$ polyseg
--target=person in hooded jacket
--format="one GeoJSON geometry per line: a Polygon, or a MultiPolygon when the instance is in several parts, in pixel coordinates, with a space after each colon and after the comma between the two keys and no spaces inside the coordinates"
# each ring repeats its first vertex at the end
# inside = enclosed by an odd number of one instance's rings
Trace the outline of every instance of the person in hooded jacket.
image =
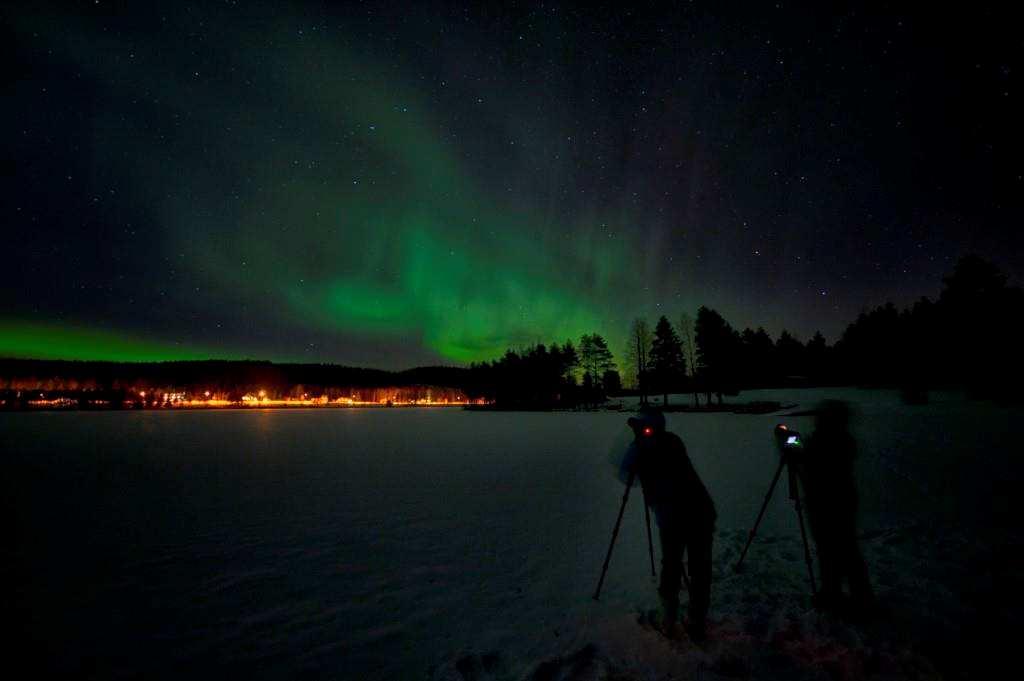
{"type": "Polygon", "coordinates": [[[666,430],[664,415],[658,410],[644,409],[626,421],[636,436],[621,463],[619,477],[625,483],[632,472],[639,478],[646,503],[655,514],[663,559],[658,593],[661,603],[661,621],[657,624],[664,634],[671,636],[678,625],[679,595],[683,573],[683,555],[687,556],[689,599],[686,630],[691,639],[699,641],[705,637],[710,599],[711,577],[711,556],[716,513],[713,501],[690,461],[685,445],[678,435],[666,430]]]}
{"type": "Polygon", "coordinates": [[[815,429],[807,439],[804,453],[797,462],[797,470],[800,475],[811,533],[817,549],[821,586],[815,600],[816,607],[854,616],[868,613],[874,606],[875,600],[866,565],[857,542],[857,513],[858,503],[854,472],[856,444],[849,427],[850,415],[848,406],[842,401],[826,400],[817,407],[815,429]],[[845,584],[849,589],[848,597],[842,590],[845,584]]]}

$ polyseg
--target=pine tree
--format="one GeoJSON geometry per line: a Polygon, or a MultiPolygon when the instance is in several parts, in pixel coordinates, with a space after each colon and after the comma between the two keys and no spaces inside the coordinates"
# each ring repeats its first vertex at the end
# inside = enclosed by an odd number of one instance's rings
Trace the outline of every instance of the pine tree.
{"type": "Polygon", "coordinates": [[[650,352],[650,362],[655,384],[659,387],[664,396],[664,404],[668,405],[668,396],[670,392],[680,381],[685,372],[685,362],[680,340],[667,317],[661,316],[656,326],[650,352]]]}
{"type": "Polygon", "coordinates": [[[709,308],[703,306],[698,310],[695,332],[699,370],[709,404],[712,391],[716,393],[721,405],[723,392],[730,387],[735,378],[737,363],[739,359],[741,343],[740,336],[719,313],[709,308]]]}
{"type": "Polygon", "coordinates": [[[698,387],[696,379],[697,371],[697,355],[694,340],[694,322],[688,314],[684,313],[680,316],[679,325],[679,331],[684,349],[684,358],[687,364],[690,383],[693,391],[694,403],[695,408],[699,408],[699,398],[698,387]]]}
{"type": "Polygon", "coordinates": [[[827,366],[827,359],[828,347],[825,338],[818,330],[805,347],[805,351],[807,370],[808,374],[814,383],[819,384],[826,378],[827,366]]]}
{"type": "Polygon", "coordinates": [[[786,377],[804,376],[806,372],[805,367],[805,346],[791,334],[787,330],[783,330],[776,344],[777,362],[786,377]]]}
{"type": "Polygon", "coordinates": [[[562,368],[562,375],[573,383],[575,383],[575,372],[579,364],[579,358],[576,350],[570,339],[566,340],[561,350],[562,368]]]}
{"type": "Polygon", "coordinates": [[[648,352],[652,339],[649,327],[646,321],[641,318],[636,318],[632,323],[629,336],[624,354],[627,376],[632,376],[639,394],[641,404],[645,404],[647,400],[647,393],[646,376],[649,361],[648,352]]]}
{"type": "Polygon", "coordinates": [[[598,333],[581,335],[579,351],[580,364],[584,372],[584,385],[592,386],[595,399],[592,401],[597,402],[597,394],[602,388],[602,381],[605,371],[615,368],[612,354],[609,349],[605,340],[598,333]]]}

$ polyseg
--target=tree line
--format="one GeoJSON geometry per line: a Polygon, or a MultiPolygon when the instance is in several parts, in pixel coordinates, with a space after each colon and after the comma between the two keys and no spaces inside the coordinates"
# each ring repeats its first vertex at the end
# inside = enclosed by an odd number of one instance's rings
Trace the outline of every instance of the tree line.
{"type": "Polygon", "coordinates": [[[672,394],[687,393],[695,406],[706,406],[744,389],[814,385],[867,385],[897,387],[912,395],[934,388],[962,387],[979,396],[1015,400],[1022,372],[1016,324],[1024,314],[1024,295],[996,266],[975,256],[963,257],[945,279],[937,300],[923,298],[902,311],[890,303],[862,312],[831,346],[819,331],[805,343],[784,329],[775,340],[763,328],[736,330],[719,312],[702,305],[693,319],[685,314],[673,321],[662,315],[653,326],[640,317],[631,322],[619,364],[600,333],[583,334],[579,339],[508,350],[501,358],[464,367],[425,367],[398,372],[323,364],[276,364],[253,361],[126,363],[0,359],[0,398],[18,398],[22,390],[116,392],[148,386],[200,391],[213,390],[236,397],[258,388],[273,396],[339,394],[359,388],[430,386],[460,389],[469,399],[484,399],[506,408],[560,408],[597,405],[610,395],[637,394],[643,402],[656,399],[667,405],[672,394]]]}
{"type": "Polygon", "coordinates": [[[465,388],[468,394],[481,396],[501,407],[539,409],[585,405],[594,405],[605,400],[608,394],[617,394],[621,388],[619,374],[607,342],[599,333],[583,334],[576,345],[569,339],[563,343],[539,344],[516,351],[509,348],[501,358],[490,362],[474,363],[469,367],[469,383],[465,388]]]}
{"type": "Polygon", "coordinates": [[[656,393],[668,405],[670,394],[690,392],[695,406],[711,404],[714,395],[721,404],[724,395],[736,393],[740,388],[763,387],[782,383],[824,379],[830,350],[820,332],[805,345],[784,330],[776,343],[762,328],[737,332],[716,310],[701,306],[694,321],[683,314],[675,325],[665,316],[660,317],[652,330],[646,320],[637,317],[631,324],[620,370],[606,340],[599,333],[583,334],[575,346],[571,340],[548,345],[540,344],[517,350],[510,349],[498,360],[473,364],[469,367],[467,393],[484,397],[504,408],[542,408],[594,406],[606,400],[609,395],[638,394],[644,404],[656,393]]]}
{"type": "Polygon", "coordinates": [[[862,312],[831,346],[819,330],[806,343],[784,329],[775,340],[762,327],[737,330],[718,311],[702,305],[693,319],[684,313],[674,322],[663,314],[652,327],[643,317],[632,320],[618,367],[603,337],[596,333],[582,336],[578,352],[571,342],[508,351],[497,361],[471,365],[472,390],[504,406],[591,406],[625,390],[646,402],[655,399],[667,405],[672,394],[690,394],[694,407],[709,405],[743,389],[820,385],[864,385],[900,388],[910,397],[934,388],[964,388],[978,396],[1013,400],[1023,372],[1014,328],[1024,314],[1024,291],[1008,284],[1006,277],[995,265],[973,255],[960,259],[951,274],[945,278],[938,300],[923,298],[902,311],[890,303],[862,312]]]}

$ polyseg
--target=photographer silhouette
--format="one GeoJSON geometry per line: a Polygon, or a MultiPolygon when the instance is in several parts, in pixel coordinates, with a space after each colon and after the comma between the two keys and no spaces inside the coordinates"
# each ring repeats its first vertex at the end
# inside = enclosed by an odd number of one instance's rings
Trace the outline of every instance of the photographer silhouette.
{"type": "Polygon", "coordinates": [[[658,624],[665,635],[672,635],[678,620],[679,592],[683,575],[683,554],[687,554],[689,573],[689,601],[686,628],[691,639],[701,641],[706,633],[706,621],[710,600],[711,574],[711,554],[716,514],[713,502],[689,459],[685,445],[677,435],[666,431],[663,413],[652,409],[643,409],[627,422],[634,432],[635,438],[621,464],[620,478],[625,482],[634,476],[639,477],[647,504],[655,513],[662,552],[662,572],[658,591],[662,607],[662,619],[658,624]]]}
{"type": "Polygon", "coordinates": [[[867,613],[875,602],[865,563],[857,543],[857,497],[853,466],[856,453],[856,443],[849,430],[850,411],[843,401],[827,400],[816,409],[815,430],[806,440],[805,453],[795,465],[802,483],[811,533],[817,548],[821,587],[814,604],[820,608],[854,616],[867,613]],[[843,592],[844,581],[849,587],[849,598],[843,592]]]}

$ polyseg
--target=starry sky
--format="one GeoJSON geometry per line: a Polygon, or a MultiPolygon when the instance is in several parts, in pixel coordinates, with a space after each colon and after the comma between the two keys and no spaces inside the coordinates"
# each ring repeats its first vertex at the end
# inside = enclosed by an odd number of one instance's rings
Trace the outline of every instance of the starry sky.
{"type": "Polygon", "coordinates": [[[994,261],[1018,283],[1024,269],[1019,70],[1024,38],[1006,11],[976,3],[953,10],[813,3],[674,3],[663,8],[592,10],[565,4],[272,3],[117,3],[92,1],[4,8],[2,28],[7,70],[1,132],[9,171],[3,184],[4,284],[0,288],[0,356],[142,360],[218,357],[340,363],[393,369],[494,358],[507,348],[600,332],[620,355],[631,319],[717,308],[736,328],[763,326],[775,336],[784,328],[805,340],[820,329],[831,343],[865,307],[935,295],[958,257],[971,251],[994,261]]]}

